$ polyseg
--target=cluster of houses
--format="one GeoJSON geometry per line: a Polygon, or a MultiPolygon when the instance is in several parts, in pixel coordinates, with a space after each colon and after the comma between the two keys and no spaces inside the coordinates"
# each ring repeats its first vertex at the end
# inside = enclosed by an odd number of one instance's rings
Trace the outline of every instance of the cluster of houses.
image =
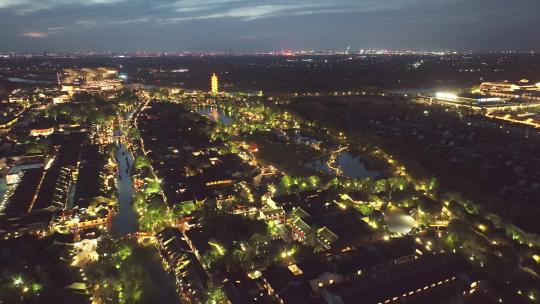
{"type": "MultiPolygon", "coordinates": [[[[358,210],[340,202],[340,195],[330,190],[319,189],[278,196],[266,194],[260,202],[249,202],[249,195],[238,194],[258,189],[253,181],[260,173],[259,169],[231,153],[217,153],[215,147],[224,144],[216,140],[210,140],[208,133],[208,121],[175,104],[154,103],[142,113],[138,121],[145,149],[159,178],[170,206],[190,204],[204,206],[205,202],[212,201],[232,214],[255,218],[278,227],[284,248],[299,243],[313,249],[314,254],[299,260],[289,259],[290,251],[283,252],[283,262],[273,264],[265,269],[248,269],[238,272],[219,273],[217,280],[223,282],[223,288],[230,303],[371,303],[396,303],[403,301],[430,303],[436,295],[446,294],[450,297],[461,297],[472,294],[479,278],[460,257],[454,254],[427,252],[411,237],[388,238],[381,230],[373,228],[374,215],[366,216],[358,210]]],[[[212,248],[211,240],[197,220],[189,219],[183,231],[169,227],[157,235],[162,253],[170,267],[175,272],[179,289],[195,297],[206,290],[209,276],[201,257],[212,248]]],[[[354,201],[362,198],[352,193],[354,201]]]]}

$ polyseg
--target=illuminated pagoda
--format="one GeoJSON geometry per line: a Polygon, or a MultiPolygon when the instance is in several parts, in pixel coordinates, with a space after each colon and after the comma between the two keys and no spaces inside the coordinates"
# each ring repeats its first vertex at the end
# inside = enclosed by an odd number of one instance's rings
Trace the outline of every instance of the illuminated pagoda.
{"type": "Polygon", "coordinates": [[[211,93],[213,94],[217,94],[218,92],[219,86],[218,82],[218,78],[216,74],[214,72],[213,75],[211,77],[211,93]]]}

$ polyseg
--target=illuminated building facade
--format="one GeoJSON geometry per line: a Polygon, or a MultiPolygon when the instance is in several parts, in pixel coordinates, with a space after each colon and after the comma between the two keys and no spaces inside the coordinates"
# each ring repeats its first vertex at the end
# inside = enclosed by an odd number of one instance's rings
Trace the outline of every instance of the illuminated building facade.
{"type": "Polygon", "coordinates": [[[121,86],[121,82],[118,78],[118,70],[109,68],[84,68],[80,69],[66,69],[62,72],[58,74],[58,82],[62,87],[62,91],[66,91],[71,95],[77,91],[86,91],[97,92],[113,90],[121,86]]]}
{"type": "Polygon", "coordinates": [[[505,92],[532,90],[532,91],[539,90],[540,88],[538,84],[534,85],[529,83],[529,80],[523,79],[517,84],[506,82],[483,82],[480,86],[480,91],[493,93],[494,92],[505,92]]]}
{"type": "Polygon", "coordinates": [[[37,128],[30,130],[30,135],[33,136],[46,136],[51,135],[54,131],[54,127],[50,127],[48,128],[37,128]]]}
{"type": "Polygon", "coordinates": [[[481,84],[479,89],[483,94],[487,94],[500,97],[511,98],[521,98],[527,100],[536,101],[540,101],[540,83],[535,84],[529,83],[529,81],[525,79],[516,84],[507,82],[485,82],[481,84]]]}

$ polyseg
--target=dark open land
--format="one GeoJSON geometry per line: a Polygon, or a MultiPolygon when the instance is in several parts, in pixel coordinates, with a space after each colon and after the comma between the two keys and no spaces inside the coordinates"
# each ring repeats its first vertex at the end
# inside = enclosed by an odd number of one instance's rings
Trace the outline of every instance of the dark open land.
{"type": "Polygon", "coordinates": [[[32,75],[33,80],[56,82],[56,71],[63,68],[107,66],[117,68],[128,76],[129,82],[142,82],[149,85],[178,86],[188,89],[208,90],[208,76],[215,72],[220,78],[220,85],[225,91],[260,90],[277,94],[304,91],[354,90],[362,88],[405,89],[427,89],[435,87],[455,87],[476,85],[484,79],[492,81],[503,80],[535,79],[540,72],[540,54],[527,54],[421,55],[382,55],[280,56],[253,55],[209,56],[196,55],[149,57],[132,57],[120,58],[107,56],[57,57],[18,57],[14,59],[0,59],[0,75],[14,77],[32,75]]]}
{"type": "Polygon", "coordinates": [[[538,203],[540,196],[538,181],[540,177],[540,160],[535,153],[540,147],[540,135],[535,131],[529,131],[527,138],[523,130],[501,127],[499,123],[486,121],[472,113],[447,111],[443,108],[421,106],[398,97],[381,98],[383,97],[314,98],[298,98],[291,101],[288,108],[306,118],[345,131],[355,140],[369,146],[380,146],[406,164],[413,174],[420,178],[426,178],[433,175],[440,179],[442,188],[458,191],[471,199],[479,201],[492,211],[510,220],[527,231],[538,233],[540,229],[537,219],[540,214],[540,207],[538,203]]]}

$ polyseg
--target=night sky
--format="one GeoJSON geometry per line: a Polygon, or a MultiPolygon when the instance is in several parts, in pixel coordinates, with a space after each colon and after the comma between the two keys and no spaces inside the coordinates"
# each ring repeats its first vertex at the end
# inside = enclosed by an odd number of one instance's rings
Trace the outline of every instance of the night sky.
{"type": "Polygon", "coordinates": [[[361,49],[462,50],[484,51],[491,50],[540,50],[540,0],[278,0],[274,1],[242,0],[152,0],[0,0],[0,52],[15,51],[27,52],[58,51],[223,51],[247,52],[292,49],[343,50],[349,45],[353,51],[361,49]]]}

